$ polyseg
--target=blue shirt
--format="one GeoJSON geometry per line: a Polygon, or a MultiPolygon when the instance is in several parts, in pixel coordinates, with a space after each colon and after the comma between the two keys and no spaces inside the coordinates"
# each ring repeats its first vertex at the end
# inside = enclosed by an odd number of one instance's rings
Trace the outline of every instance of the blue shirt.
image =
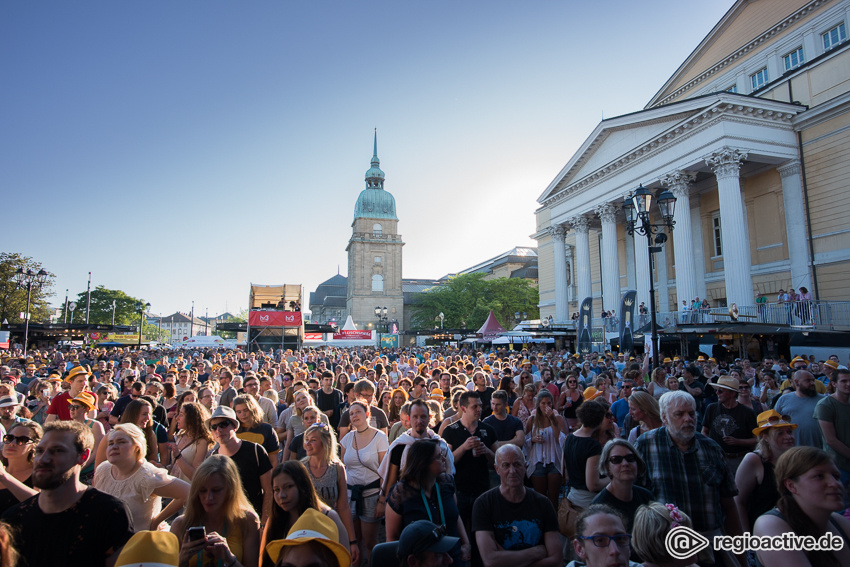
{"type": "Polygon", "coordinates": [[[614,415],[619,427],[622,429],[624,425],[624,421],[626,416],[629,412],[628,398],[622,398],[617,400],[612,404],[610,409],[614,415]]]}

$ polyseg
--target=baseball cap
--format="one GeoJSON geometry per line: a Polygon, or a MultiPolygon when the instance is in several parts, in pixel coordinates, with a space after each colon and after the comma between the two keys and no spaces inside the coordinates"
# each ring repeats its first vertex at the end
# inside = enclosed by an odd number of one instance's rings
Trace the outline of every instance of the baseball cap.
{"type": "Polygon", "coordinates": [[[459,543],[459,538],[448,536],[444,526],[440,526],[425,520],[419,520],[410,524],[403,530],[399,539],[397,551],[399,558],[405,559],[410,555],[417,555],[425,552],[446,553],[452,550],[459,543]]]}

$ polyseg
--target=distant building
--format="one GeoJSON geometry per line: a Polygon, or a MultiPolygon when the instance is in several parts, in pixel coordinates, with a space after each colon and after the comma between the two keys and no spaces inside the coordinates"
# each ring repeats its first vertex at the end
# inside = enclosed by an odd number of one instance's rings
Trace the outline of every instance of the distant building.
{"type": "MultiPolygon", "coordinates": [[[[161,319],[161,328],[165,331],[169,331],[172,341],[179,341],[185,337],[212,334],[213,325],[205,325],[205,321],[197,317],[191,320],[190,316],[179,312],[177,312],[161,319]]],[[[158,319],[156,324],[160,324],[158,319]]]]}
{"type": "MultiPolygon", "coordinates": [[[[516,247],[508,251],[459,272],[458,274],[484,273],[486,280],[501,278],[521,278],[531,280],[536,287],[538,280],[538,264],[537,247],[516,247]]],[[[441,280],[447,280],[450,275],[446,275],[441,280]]]]}
{"type": "Polygon", "coordinates": [[[335,322],[341,327],[348,316],[347,298],[348,288],[348,278],[338,274],[319,284],[315,292],[309,293],[309,309],[311,313],[311,322],[325,324],[335,322]]]}
{"type": "Polygon", "coordinates": [[[370,167],[365,176],[366,187],[360,194],[356,202],[352,227],[352,235],[346,248],[348,255],[348,268],[346,309],[360,329],[365,329],[376,323],[375,307],[386,308],[388,321],[403,322],[402,257],[402,248],[404,244],[398,231],[398,221],[394,197],[384,189],[385,174],[380,168],[380,162],[377,155],[377,139],[375,134],[374,149],[370,167]]]}

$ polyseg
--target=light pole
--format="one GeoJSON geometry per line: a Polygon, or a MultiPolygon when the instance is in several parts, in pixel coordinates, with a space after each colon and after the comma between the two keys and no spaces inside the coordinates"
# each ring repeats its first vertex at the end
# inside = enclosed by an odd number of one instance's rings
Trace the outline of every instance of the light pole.
{"type": "Polygon", "coordinates": [[[439,317],[441,324],[440,328],[443,329],[444,321],[445,316],[443,312],[439,312],[439,317]]]}
{"type": "Polygon", "coordinates": [[[116,305],[116,301],[117,300],[113,299],[112,306],[112,325],[114,328],[115,323],[116,305]]]}
{"type": "Polygon", "coordinates": [[[30,310],[31,294],[33,286],[37,285],[40,290],[48,279],[48,274],[43,268],[36,272],[29,268],[25,270],[21,267],[15,272],[14,279],[19,289],[20,288],[26,287],[27,293],[26,310],[24,314],[25,320],[25,329],[23,354],[26,358],[28,346],[28,330],[30,318],[30,310]]]}
{"type": "Polygon", "coordinates": [[[143,321],[143,317],[146,310],[150,309],[151,305],[152,304],[148,303],[142,304],[141,302],[137,302],[135,306],[140,316],[139,334],[138,341],[138,350],[141,350],[142,339],[143,321]]]}
{"type": "Polygon", "coordinates": [[[658,208],[664,222],[653,224],[650,220],[650,213],[653,194],[641,185],[632,194],[627,196],[623,208],[627,222],[627,230],[629,235],[639,234],[646,235],[649,254],[649,287],[651,336],[653,363],[653,368],[659,367],[659,349],[653,269],[653,254],[662,251],[661,245],[667,241],[667,235],[663,232],[665,228],[671,233],[675,224],[674,215],[676,197],[668,190],[664,188],[658,196],[658,208]]]}
{"type": "Polygon", "coordinates": [[[387,307],[375,307],[375,313],[377,321],[376,330],[378,334],[378,345],[379,351],[381,348],[381,326],[386,324],[388,320],[387,315],[387,307]]]}

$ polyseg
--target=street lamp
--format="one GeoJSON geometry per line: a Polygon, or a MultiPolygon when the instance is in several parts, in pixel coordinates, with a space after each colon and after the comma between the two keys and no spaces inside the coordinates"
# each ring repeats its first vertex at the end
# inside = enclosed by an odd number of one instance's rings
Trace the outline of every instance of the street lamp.
{"type": "Polygon", "coordinates": [[[143,324],[143,316],[146,310],[150,309],[151,305],[152,304],[148,303],[143,304],[140,302],[136,302],[135,306],[140,315],[139,335],[138,340],[138,350],[141,351],[141,347],[143,324]]]}
{"type": "Polygon", "coordinates": [[[388,320],[387,315],[388,311],[387,307],[380,308],[376,306],[374,311],[378,324],[376,324],[376,330],[378,334],[378,347],[380,351],[381,345],[381,328],[387,324],[388,320]]]}
{"type": "Polygon", "coordinates": [[[18,288],[26,287],[27,293],[26,310],[24,314],[25,320],[25,329],[23,354],[26,358],[28,346],[28,330],[30,318],[30,310],[31,294],[33,286],[38,286],[39,290],[43,288],[44,284],[47,283],[49,274],[43,268],[36,272],[29,268],[25,270],[21,267],[15,272],[14,279],[18,288]]]}
{"type": "Polygon", "coordinates": [[[444,320],[445,316],[443,312],[440,312],[438,316],[440,320],[441,324],[440,328],[443,329],[444,320]]]}
{"type": "Polygon", "coordinates": [[[674,215],[676,198],[669,190],[665,189],[657,196],[658,208],[664,222],[655,224],[650,222],[650,213],[653,196],[649,190],[640,185],[634,192],[626,197],[623,208],[627,223],[627,230],[629,235],[639,234],[646,235],[649,254],[649,280],[651,339],[653,354],[653,368],[659,367],[659,350],[653,270],[654,265],[653,254],[662,251],[661,245],[667,241],[667,235],[662,231],[672,232],[675,224],[674,215]]]}

